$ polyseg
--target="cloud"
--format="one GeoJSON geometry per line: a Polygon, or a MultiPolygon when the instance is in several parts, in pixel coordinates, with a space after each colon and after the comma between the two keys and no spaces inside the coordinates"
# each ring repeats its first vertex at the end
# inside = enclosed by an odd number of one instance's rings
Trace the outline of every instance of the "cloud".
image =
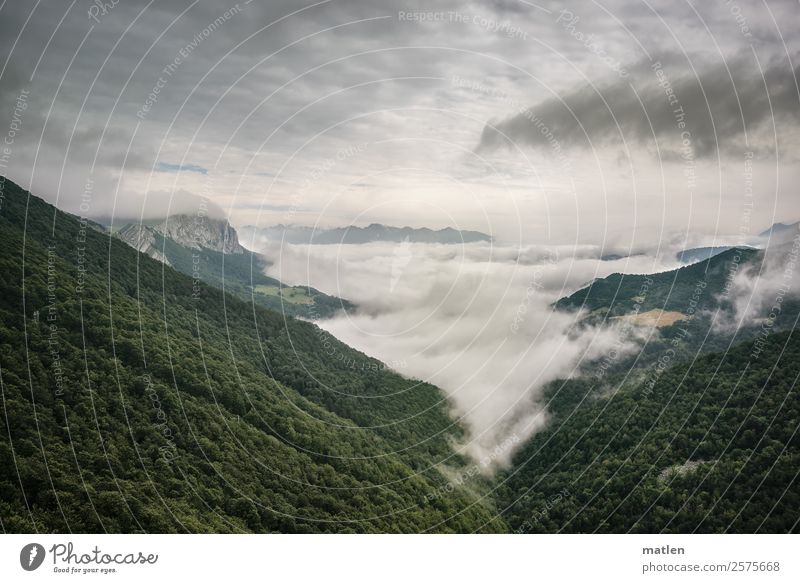
{"type": "MultiPolygon", "coordinates": [[[[697,192],[687,193],[680,172],[643,152],[643,160],[625,161],[612,137],[590,152],[568,126],[552,128],[570,168],[528,149],[517,159],[504,149],[474,151],[487,120],[507,119],[534,103],[532,110],[562,96],[584,105],[577,88],[592,80],[606,93],[615,115],[634,99],[603,59],[557,20],[562,4],[502,0],[483,2],[444,0],[433,8],[417,0],[334,0],[324,3],[283,0],[245,3],[183,0],[119,2],[96,22],[87,15],[87,6],[44,0],[38,3],[5,2],[0,9],[0,53],[9,57],[0,82],[0,129],[9,120],[9,102],[22,87],[30,90],[30,102],[7,175],[60,205],[80,200],[88,177],[96,181],[93,209],[104,212],[153,192],[184,191],[215,200],[238,224],[289,222],[334,225],[350,223],[369,210],[379,222],[435,227],[456,222],[464,228],[515,234],[540,242],[621,243],[629,233],[658,234],[687,226],[683,207],[720,208],[718,216],[696,213],[709,235],[737,233],[738,213],[728,199],[742,170],[738,158],[725,168],[698,165],[697,192]],[[456,12],[460,18],[428,22],[400,20],[399,12],[456,12]],[[159,172],[160,161],[204,167],[208,172],[159,172]],[[513,38],[483,23],[510,23],[528,36],[513,38]],[[454,85],[455,78],[479,81],[486,92],[454,85]],[[419,201],[434,201],[440,212],[432,225],[432,206],[419,201]],[[203,188],[206,176],[215,180],[213,191],[203,188]]],[[[692,63],[725,115],[739,105],[727,99],[724,63],[729,63],[746,111],[764,102],[755,54],[766,70],[778,114],[786,111],[792,87],[787,58],[800,50],[800,35],[792,24],[797,4],[771,1],[770,11],[741,8],[753,38],[745,38],[726,4],[687,6],[661,1],[643,5],[635,0],[613,0],[602,5],[572,5],[581,34],[590,35],[608,58],[627,65],[654,54],[687,101],[695,95],[681,78],[692,63]]],[[[796,212],[799,199],[783,193],[800,184],[795,169],[764,161],[753,188],[762,203],[754,213],[781,212],[796,212]]],[[[752,115],[748,136],[754,149],[775,150],[770,122],[752,115]]],[[[676,157],[670,118],[653,110],[661,152],[676,157]]],[[[650,88],[643,97],[649,110],[665,100],[646,65],[630,78],[650,88]]],[[[634,111],[619,114],[622,129],[648,144],[647,128],[634,111]]],[[[792,157],[791,122],[779,118],[780,154],[792,157]]],[[[699,118],[695,145],[698,156],[714,147],[706,138],[708,118],[699,118]]],[[[583,119],[595,135],[608,136],[609,119],[599,110],[595,119],[583,119]]],[[[725,123],[736,124],[736,115],[714,120],[720,133],[742,141],[725,123]]]]}
{"type": "MultiPolygon", "coordinates": [[[[753,59],[742,57],[700,66],[696,75],[689,66],[698,66],[671,55],[661,60],[632,67],[632,75],[610,82],[584,86],[577,90],[544,100],[500,122],[487,124],[480,138],[479,151],[517,144],[552,149],[554,140],[562,148],[601,148],[609,145],[633,147],[645,144],[654,152],[656,143],[662,156],[681,157],[689,156],[706,157],[731,150],[742,151],[745,135],[759,136],[759,131],[774,126],[796,133],[800,119],[800,100],[797,82],[798,68],[792,68],[789,61],[772,62],[762,73],[753,59]]],[[[767,140],[750,144],[752,150],[770,150],[777,145],[767,140]]]]}
{"type": "Polygon", "coordinates": [[[289,283],[309,285],[358,303],[358,312],[317,323],[346,343],[395,366],[399,373],[430,382],[444,389],[454,412],[468,428],[468,438],[456,447],[479,461],[491,458],[493,468],[507,464],[514,451],[508,443],[520,444],[545,425],[549,416],[541,393],[548,382],[574,375],[582,362],[602,357],[613,349],[622,353],[635,347],[614,328],[585,328],[576,326],[576,314],[555,312],[551,305],[554,300],[584,285],[588,280],[615,272],[627,261],[634,270],[653,270],[653,260],[643,256],[618,262],[601,262],[596,259],[575,257],[565,249],[521,249],[478,244],[458,246],[399,243],[362,245],[268,246],[264,251],[273,263],[267,273],[289,283]],[[522,255],[529,260],[525,263],[515,260],[522,255]]]}
{"type": "Polygon", "coordinates": [[[793,327],[797,324],[788,316],[782,316],[785,306],[791,302],[797,303],[800,298],[800,231],[794,228],[775,237],[764,251],[762,261],[740,266],[728,281],[724,290],[719,298],[727,310],[717,313],[713,324],[715,330],[730,333],[744,327],[759,326],[763,332],[770,333],[775,327],[793,327]]]}

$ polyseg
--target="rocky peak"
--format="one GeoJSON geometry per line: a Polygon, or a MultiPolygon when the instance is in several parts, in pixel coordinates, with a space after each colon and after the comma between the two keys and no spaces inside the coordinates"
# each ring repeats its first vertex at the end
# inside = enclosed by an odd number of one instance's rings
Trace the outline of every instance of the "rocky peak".
{"type": "Polygon", "coordinates": [[[169,217],[154,227],[156,231],[183,246],[196,249],[204,248],[228,254],[239,254],[244,253],[244,248],[239,244],[237,232],[225,219],[219,219],[206,216],[174,215],[169,217]]]}

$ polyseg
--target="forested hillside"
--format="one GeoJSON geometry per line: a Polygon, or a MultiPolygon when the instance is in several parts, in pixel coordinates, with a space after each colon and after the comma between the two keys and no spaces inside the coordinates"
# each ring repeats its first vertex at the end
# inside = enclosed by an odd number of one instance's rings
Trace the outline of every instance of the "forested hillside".
{"type": "MultiPolygon", "coordinates": [[[[239,253],[228,253],[200,246],[193,248],[174,240],[152,226],[140,224],[131,224],[116,232],[116,236],[153,257],[165,262],[176,270],[212,286],[219,288],[248,302],[272,309],[288,316],[297,316],[314,320],[333,316],[337,311],[354,309],[352,303],[346,300],[327,295],[313,288],[304,286],[289,286],[274,278],[264,275],[268,265],[263,256],[238,246],[239,253]]],[[[196,229],[201,230],[206,227],[201,219],[197,221],[196,229]]],[[[237,233],[228,226],[234,237],[237,233]]],[[[192,226],[192,221],[183,221],[192,226]]]]}
{"type": "Polygon", "coordinates": [[[626,274],[618,273],[596,280],[589,285],[557,302],[559,308],[583,308],[598,315],[609,317],[625,315],[638,305],[641,312],[658,309],[685,313],[695,293],[699,281],[706,284],[700,291],[699,298],[704,307],[712,308],[718,305],[717,298],[724,290],[730,278],[739,267],[760,259],[760,251],[750,248],[733,248],[698,262],[675,270],[649,275],[626,274]]]}
{"type": "Polygon", "coordinates": [[[786,332],[770,336],[761,350],[752,342],[742,344],[724,354],[705,355],[693,362],[670,367],[660,374],[652,370],[633,381],[618,376],[605,385],[586,379],[553,383],[548,396],[553,419],[547,430],[537,435],[516,455],[514,468],[498,478],[498,506],[514,530],[527,532],[798,532],[800,516],[800,434],[800,402],[796,388],[800,371],[800,335],[786,332]]]}
{"type": "Polygon", "coordinates": [[[0,214],[0,384],[4,414],[0,418],[0,526],[8,532],[198,532],[202,531],[365,532],[471,531],[479,527],[502,530],[505,526],[479,493],[446,489],[443,472],[459,470],[467,462],[453,455],[449,442],[462,435],[439,391],[433,386],[406,380],[310,325],[240,300],[179,273],[5,181],[0,214]]]}
{"type": "MultiPolygon", "coordinates": [[[[797,379],[800,372],[800,340],[792,331],[776,332],[718,353],[683,359],[691,348],[679,347],[663,365],[552,382],[546,394],[550,423],[516,453],[512,467],[490,480],[474,472],[475,465],[453,454],[452,444],[464,435],[434,386],[405,379],[312,325],[254,305],[177,272],[6,181],[0,213],[0,383],[3,412],[0,420],[0,526],[6,532],[470,532],[474,531],[559,532],[797,532],[800,509],[797,379]]],[[[658,288],[640,298],[641,279],[586,291],[580,302],[620,297],[645,307],[673,306],[658,288]]],[[[704,266],[707,289],[717,286],[726,269],[704,266]]],[[[676,346],[665,333],[659,346],[676,346]]]]}
{"type": "MultiPolygon", "coordinates": [[[[766,326],[769,332],[793,329],[800,310],[800,301],[791,280],[783,281],[768,272],[765,251],[752,248],[733,248],[701,261],[675,270],[647,275],[617,273],[596,280],[571,295],[557,300],[556,308],[562,310],[581,310],[584,315],[577,323],[579,327],[586,324],[623,326],[630,336],[639,336],[641,349],[611,363],[609,370],[618,372],[653,366],[666,352],[670,353],[669,364],[691,359],[698,353],[724,351],[737,344],[758,337],[766,326]],[[758,277],[765,286],[772,280],[774,288],[768,289],[771,303],[780,299],[780,309],[771,310],[772,305],[759,306],[756,293],[751,288],[743,292],[737,289],[747,273],[753,282],[758,277]],[[746,318],[740,311],[745,302],[751,313],[746,318]],[[790,294],[781,293],[777,282],[790,288],[790,294]],[[743,301],[739,293],[750,294],[743,301]],[[767,320],[772,310],[776,316],[767,320]]],[[[791,260],[791,246],[786,244],[769,249],[769,265],[780,266],[791,260]]],[[[598,363],[585,363],[589,373],[598,363]]]]}

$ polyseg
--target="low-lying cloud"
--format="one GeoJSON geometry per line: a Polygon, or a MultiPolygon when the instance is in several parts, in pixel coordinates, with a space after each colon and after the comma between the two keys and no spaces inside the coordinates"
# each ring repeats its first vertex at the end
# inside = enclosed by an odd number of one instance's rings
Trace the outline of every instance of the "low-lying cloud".
{"type": "Polygon", "coordinates": [[[595,278],[617,271],[654,271],[654,260],[643,255],[611,262],[577,257],[566,249],[497,247],[485,243],[460,246],[384,243],[364,245],[271,246],[264,251],[274,262],[268,273],[289,283],[305,284],[358,303],[359,311],[317,323],[346,343],[386,362],[402,363],[397,372],[433,383],[446,391],[454,412],[468,429],[468,437],[458,448],[478,460],[491,459],[494,468],[508,463],[514,450],[501,444],[520,444],[546,424],[548,416],[541,392],[549,381],[574,375],[581,362],[601,357],[611,350],[633,349],[616,328],[576,328],[576,315],[553,311],[552,302],[595,278]]]}
{"type": "Polygon", "coordinates": [[[744,327],[760,326],[763,332],[768,333],[779,327],[793,327],[797,324],[787,316],[783,315],[784,309],[789,302],[796,302],[800,296],[800,230],[795,228],[774,238],[764,252],[763,261],[744,264],[732,274],[721,298],[727,302],[731,309],[718,314],[714,322],[715,329],[728,332],[744,327]]]}

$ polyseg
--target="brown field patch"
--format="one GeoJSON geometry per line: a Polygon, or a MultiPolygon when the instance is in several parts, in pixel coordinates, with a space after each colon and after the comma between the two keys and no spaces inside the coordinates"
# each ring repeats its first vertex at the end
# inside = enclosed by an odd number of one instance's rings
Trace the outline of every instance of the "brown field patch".
{"type": "Polygon", "coordinates": [[[666,311],[659,309],[655,309],[637,314],[629,314],[612,318],[626,321],[638,326],[659,327],[665,327],[673,325],[676,321],[688,320],[687,316],[680,312],[674,311],[666,311]]]}

